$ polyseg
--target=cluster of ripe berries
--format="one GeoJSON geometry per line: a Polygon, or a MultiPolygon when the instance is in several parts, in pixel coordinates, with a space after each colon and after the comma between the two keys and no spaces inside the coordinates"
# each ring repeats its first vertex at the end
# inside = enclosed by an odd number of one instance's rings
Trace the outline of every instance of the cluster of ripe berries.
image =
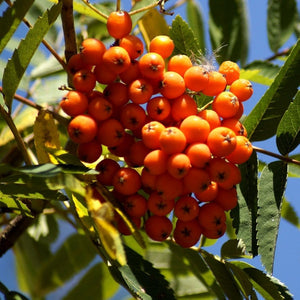
{"type": "MultiPolygon", "coordinates": [[[[122,11],[112,12],[108,19],[107,28],[109,33],[115,40],[114,45],[108,48],[99,40],[91,38],[84,40],[81,45],[80,53],[73,56],[68,63],[69,70],[73,75],[74,90],[68,92],[60,104],[64,112],[72,117],[68,127],[68,133],[71,140],[78,144],[78,157],[85,162],[96,162],[97,178],[98,182],[108,187],[138,228],[143,227],[150,238],[157,241],[163,241],[171,235],[176,242],[183,247],[190,247],[197,244],[201,235],[214,239],[221,237],[226,231],[226,212],[237,205],[237,194],[235,186],[241,181],[241,175],[237,165],[246,162],[252,153],[252,147],[244,127],[239,120],[243,112],[243,102],[251,97],[253,90],[250,82],[240,78],[240,70],[236,63],[229,61],[223,62],[216,71],[204,65],[195,65],[187,55],[172,55],[174,44],[169,36],[157,36],[150,42],[149,51],[145,54],[143,42],[136,36],[130,34],[132,25],[129,13],[122,11]],[[211,105],[202,109],[198,107],[192,95],[201,94],[213,97],[211,105]],[[98,161],[105,146],[115,158],[107,157],[98,161]],[[102,93],[95,88],[101,86],[102,93]]],[[[122,234],[131,234],[121,218],[116,217],[116,225],[122,234]]]]}

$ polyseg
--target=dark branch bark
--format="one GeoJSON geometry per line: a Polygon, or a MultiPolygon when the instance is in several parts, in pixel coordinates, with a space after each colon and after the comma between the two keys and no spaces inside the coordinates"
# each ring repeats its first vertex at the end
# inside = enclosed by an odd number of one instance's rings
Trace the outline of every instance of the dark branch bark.
{"type": "Polygon", "coordinates": [[[12,248],[15,243],[18,239],[27,229],[32,223],[34,219],[25,216],[19,215],[12,220],[9,225],[8,224],[2,232],[1,231],[0,242],[0,257],[1,257],[11,248],[12,248]]]}

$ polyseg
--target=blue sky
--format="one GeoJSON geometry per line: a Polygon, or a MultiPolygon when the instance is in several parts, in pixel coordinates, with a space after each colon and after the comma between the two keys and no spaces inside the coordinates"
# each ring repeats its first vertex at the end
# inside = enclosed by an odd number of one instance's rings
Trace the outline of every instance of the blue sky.
{"type": "MultiPolygon", "coordinates": [[[[299,284],[300,272],[300,231],[296,228],[284,220],[282,220],[280,226],[278,241],[275,259],[274,276],[287,285],[296,298],[294,299],[300,299],[300,288],[299,284]]],[[[266,27],[267,18],[266,14],[267,10],[267,0],[250,0],[246,1],[249,8],[249,14],[250,44],[248,62],[258,59],[264,59],[269,57],[273,54],[268,45],[266,27]]],[[[0,279],[8,288],[17,290],[14,268],[13,253],[10,251],[0,259],[0,279]]],[[[298,193],[299,179],[295,178],[290,178],[287,183],[286,196],[291,203],[300,217],[300,205],[298,193]]],[[[245,103],[245,114],[249,113],[253,107],[259,100],[267,88],[260,85],[254,84],[254,94],[252,98],[245,103]]],[[[257,146],[276,152],[277,152],[274,138],[262,143],[256,143],[257,146]]],[[[208,20],[208,0],[197,0],[202,7],[204,19],[208,20]]],[[[259,257],[249,262],[257,267],[261,268],[259,257]]],[[[218,255],[219,244],[208,250],[218,255]]],[[[266,156],[258,155],[262,160],[269,162],[274,160],[266,156]]],[[[296,39],[292,38],[286,43],[285,47],[288,47],[294,43],[296,39]]],[[[184,11],[180,9],[180,13],[184,18],[184,11]]],[[[168,22],[171,22],[172,17],[168,17],[168,22]]],[[[174,3],[174,1],[170,0],[169,3],[174,3]]],[[[128,1],[129,0],[123,0],[124,3],[128,1]]],[[[297,2],[299,7],[299,0],[297,2]]]]}

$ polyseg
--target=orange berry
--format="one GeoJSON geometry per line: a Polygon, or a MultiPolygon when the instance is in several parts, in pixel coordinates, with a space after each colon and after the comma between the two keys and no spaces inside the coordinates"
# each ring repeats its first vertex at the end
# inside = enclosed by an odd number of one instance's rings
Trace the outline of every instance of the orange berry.
{"type": "Polygon", "coordinates": [[[207,87],[209,80],[209,75],[206,69],[201,66],[193,66],[186,70],[184,74],[184,80],[187,88],[193,91],[197,92],[202,91],[207,87]]]}
{"type": "Polygon", "coordinates": [[[129,97],[133,103],[139,104],[143,104],[149,101],[153,93],[153,89],[152,85],[148,80],[141,78],[139,78],[130,83],[128,90],[128,93],[129,97]]]}
{"type": "Polygon", "coordinates": [[[108,84],[113,82],[117,79],[117,75],[114,71],[110,69],[110,66],[105,64],[102,62],[98,64],[97,64],[93,72],[97,81],[98,82],[102,84],[108,84]]]}
{"type": "Polygon", "coordinates": [[[164,173],[159,175],[158,174],[156,181],[156,190],[160,196],[164,198],[165,199],[173,199],[173,200],[182,195],[183,191],[183,184],[181,180],[173,177],[167,172],[164,173]]]}
{"type": "Polygon", "coordinates": [[[106,158],[102,160],[96,165],[96,170],[100,173],[96,175],[97,181],[104,185],[106,185],[111,186],[113,177],[117,170],[120,169],[120,165],[114,160],[112,159],[106,158]]]}
{"type": "Polygon", "coordinates": [[[162,78],[164,71],[165,67],[165,63],[163,58],[160,54],[152,52],[148,52],[141,57],[139,61],[139,67],[141,74],[147,78],[160,80],[162,78]]]}
{"type": "Polygon", "coordinates": [[[173,234],[175,242],[179,245],[184,248],[188,248],[193,246],[199,241],[202,231],[202,230],[197,221],[198,220],[194,220],[188,221],[177,220],[174,230],[173,234]]]}
{"type": "Polygon", "coordinates": [[[132,27],[132,23],[131,16],[125,11],[120,10],[118,11],[111,12],[107,20],[107,24],[106,24],[109,35],[116,39],[120,39],[128,35],[131,31],[132,27]]]}
{"type": "Polygon", "coordinates": [[[161,96],[157,96],[149,100],[146,107],[147,112],[149,116],[152,120],[161,121],[165,120],[170,114],[171,112],[171,106],[170,101],[166,98],[161,96]]]}
{"type": "Polygon", "coordinates": [[[190,221],[198,217],[199,211],[199,205],[197,201],[193,197],[189,196],[181,196],[177,201],[174,208],[174,213],[176,217],[180,220],[185,221],[190,221]]]}
{"type": "Polygon", "coordinates": [[[230,129],[226,127],[220,127],[214,128],[208,135],[207,140],[207,144],[212,154],[219,157],[224,157],[230,154],[235,149],[236,145],[236,136],[234,132],[230,129]]]}
{"type": "Polygon", "coordinates": [[[77,91],[69,91],[62,99],[60,103],[60,106],[64,112],[70,116],[74,116],[85,113],[88,107],[88,99],[85,94],[77,91]]]}
{"type": "Polygon", "coordinates": [[[165,216],[159,216],[153,215],[148,218],[145,223],[145,231],[146,233],[152,240],[157,241],[163,241],[167,239],[170,235],[172,231],[173,227],[173,226],[170,220],[165,216]]]}
{"type": "Polygon", "coordinates": [[[126,105],[121,108],[120,116],[120,120],[124,128],[132,130],[135,130],[140,128],[145,125],[146,119],[146,115],[145,111],[142,107],[137,104],[133,103],[127,103],[126,105]]]}
{"type": "MultiPolygon", "coordinates": [[[[131,235],[132,233],[126,222],[125,223],[124,219],[117,215],[116,220],[116,225],[119,232],[124,235],[131,235]]],[[[140,217],[131,217],[130,219],[133,225],[138,229],[141,227],[141,222],[142,222],[140,217]]]]}
{"type": "Polygon", "coordinates": [[[205,169],[198,168],[193,167],[189,169],[188,173],[184,176],[183,180],[185,188],[189,193],[197,193],[206,190],[210,183],[210,178],[208,173],[205,169]]]}
{"type": "Polygon", "coordinates": [[[187,55],[178,54],[171,57],[168,62],[168,66],[167,67],[168,71],[172,71],[176,72],[183,77],[184,77],[185,72],[191,67],[192,67],[192,63],[190,59],[187,55]]]}
{"type": "Polygon", "coordinates": [[[108,147],[108,151],[109,150],[111,154],[121,157],[124,157],[128,155],[129,154],[129,150],[131,146],[135,141],[134,136],[129,133],[125,131],[124,136],[120,144],[117,145],[112,147],[108,147]]]}
{"type": "Polygon", "coordinates": [[[211,152],[208,146],[204,143],[193,143],[189,145],[185,151],[185,152],[189,159],[192,166],[195,167],[200,168],[204,168],[209,162],[211,158],[211,152]]]}
{"type": "Polygon", "coordinates": [[[198,112],[197,115],[205,120],[209,123],[210,127],[211,130],[217,127],[221,126],[221,121],[219,115],[213,110],[209,109],[205,109],[198,112]]]}
{"type": "Polygon", "coordinates": [[[214,202],[208,202],[210,203],[206,203],[200,207],[198,217],[198,221],[200,225],[203,229],[207,229],[210,230],[218,228],[223,225],[226,221],[226,216],[224,211],[223,208],[216,203],[214,202]]]}
{"type": "Polygon", "coordinates": [[[134,169],[127,167],[122,167],[116,171],[112,179],[113,186],[116,191],[117,192],[123,195],[132,195],[136,193],[141,187],[141,179],[139,173],[134,169]]]}
{"type": "Polygon", "coordinates": [[[136,167],[143,166],[144,164],[144,160],[146,156],[150,151],[150,149],[145,146],[142,140],[138,140],[138,141],[133,142],[130,146],[128,150],[128,154],[126,155],[125,160],[130,166],[136,167]]]}
{"type": "Polygon", "coordinates": [[[173,41],[169,36],[165,35],[158,35],[151,40],[149,46],[149,52],[154,52],[159,54],[164,58],[165,58],[169,57],[172,53],[174,49],[175,46],[173,41]]]}
{"type": "Polygon", "coordinates": [[[160,85],[160,93],[165,97],[169,99],[173,99],[178,97],[182,95],[185,91],[185,82],[181,75],[175,72],[171,71],[166,71],[168,72],[164,72],[160,85]]]}
{"type": "Polygon", "coordinates": [[[208,135],[210,131],[210,126],[208,122],[200,117],[195,115],[193,115],[185,118],[180,125],[180,129],[184,134],[188,143],[202,143],[206,142],[208,135]]]}
{"type": "Polygon", "coordinates": [[[177,98],[172,100],[171,105],[171,112],[172,118],[176,121],[181,121],[187,117],[192,115],[196,115],[197,113],[197,105],[195,101],[192,97],[187,94],[183,94],[177,98]]]}
{"type": "Polygon", "coordinates": [[[147,203],[147,209],[153,214],[159,216],[165,216],[169,214],[173,209],[175,205],[175,201],[174,198],[167,198],[169,199],[164,198],[156,192],[152,192],[149,196],[147,203]]]}
{"type": "Polygon", "coordinates": [[[239,107],[239,101],[237,97],[233,93],[226,91],[219,93],[214,99],[212,105],[212,109],[217,112],[218,115],[223,118],[230,118],[237,114],[239,107]]]}
{"type": "Polygon", "coordinates": [[[157,121],[151,121],[143,126],[142,131],[142,139],[146,147],[150,148],[151,149],[156,149],[160,147],[159,136],[160,138],[161,133],[165,128],[165,126],[161,123],[157,121]]]}
{"type": "Polygon", "coordinates": [[[80,70],[84,69],[88,70],[92,70],[92,65],[88,65],[84,62],[82,57],[80,53],[79,53],[71,56],[67,63],[67,67],[70,73],[74,75],[74,74],[80,70]]]}
{"type": "Polygon", "coordinates": [[[128,96],[128,86],[120,82],[111,82],[113,83],[109,83],[105,88],[103,92],[103,94],[108,101],[112,103],[114,107],[120,107],[127,103],[129,99],[128,96]]]}
{"type": "Polygon", "coordinates": [[[222,126],[225,127],[232,129],[235,133],[238,136],[242,135],[243,136],[247,136],[247,131],[243,124],[237,119],[233,117],[234,118],[223,119],[222,122],[222,126]]]}
{"type": "Polygon", "coordinates": [[[249,141],[247,137],[243,136],[237,136],[236,139],[236,146],[234,150],[230,154],[226,156],[226,159],[235,164],[241,164],[245,162],[249,159],[252,154],[253,150],[251,142],[249,141]]]}
{"type": "Polygon", "coordinates": [[[218,190],[218,185],[215,181],[211,181],[209,185],[205,190],[198,192],[194,194],[197,200],[198,200],[201,202],[210,202],[214,200],[216,198],[218,190]]]}
{"type": "Polygon", "coordinates": [[[209,96],[215,96],[217,95],[221,92],[225,90],[227,84],[226,81],[225,77],[220,73],[216,71],[210,71],[208,74],[208,82],[206,86],[202,91],[203,94],[209,96]]]}
{"type": "Polygon", "coordinates": [[[168,155],[163,151],[159,149],[155,149],[157,150],[153,150],[146,155],[144,159],[144,166],[148,172],[152,175],[159,175],[164,173],[167,169],[167,165],[168,155]]]}
{"type": "Polygon", "coordinates": [[[220,205],[224,211],[228,211],[236,207],[237,203],[238,203],[237,192],[235,187],[228,189],[219,188],[217,194],[216,199],[215,197],[214,202],[220,205]]]}
{"type": "Polygon", "coordinates": [[[172,155],[168,158],[167,165],[167,169],[170,175],[171,175],[175,178],[179,179],[184,177],[187,173],[188,171],[191,167],[190,159],[189,158],[186,154],[182,153],[177,153],[172,155]]]}
{"type": "Polygon", "coordinates": [[[121,204],[127,214],[131,217],[142,218],[140,217],[144,216],[147,210],[147,200],[141,195],[136,193],[136,194],[129,195],[129,196],[124,199],[121,204]]]}
{"type": "Polygon", "coordinates": [[[96,65],[100,63],[103,55],[106,50],[106,48],[103,42],[97,39],[93,38],[88,38],[84,40],[83,40],[81,44],[80,50],[80,54],[84,62],[88,65],[96,65]]]}
{"type": "Polygon", "coordinates": [[[225,77],[227,84],[227,85],[231,85],[235,80],[239,79],[240,73],[240,69],[237,63],[236,63],[232,61],[225,61],[221,63],[221,64],[218,71],[225,76],[225,77]]]}
{"type": "Polygon", "coordinates": [[[113,147],[119,145],[123,141],[125,133],[124,128],[121,123],[117,120],[113,118],[109,118],[109,119],[102,121],[99,125],[97,136],[98,141],[102,144],[108,147],[113,147]]]}
{"type": "Polygon", "coordinates": [[[74,74],[73,79],[73,83],[75,90],[76,90],[83,93],[88,93],[92,91],[95,87],[96,83],[96,78],[94,74],[89,70],[83,70],[80,70],[74,74]]]}
{"type": "Polygon", "coordinates": [[[185,149],[187,140],[184,134],[179,128],[175,127],[166,127],[161,133],[159,138],[159,142],[161,149],[166,152],[164,153],[170,154],[179,153],[183,151],[185,149]]]}
{"type": "Polygon", "coordinates": [[[98,97],[96,97],[91,100],[88,105],[88,114],[92,116],[95,120],[100,121],[106,120],[106,119],[110,118],[113,112],[113,108],[111,103],[106,99],[102,96],[98,97]]]}
{"type": "Polygon", "coordinates": [[[78,158],[82,161],[89,163],[92,163],[98,160],[100,157],[102,153],[102,146],[97,141],[93,140],[93,141],[86,143],[82,143],[78,145],[77,152],[78,158]]]}
{"type": "Polygon", "coordinates": [[[238,79],[231,84],[230,88],[230,92],[231,92],[236,95],[240,102],[241,100],[242,102],[247,100],[251,97],[253,93],[253,89],[252,85],[250,81],[245,79],[238,79]]]}
{"type": "Polygon", "coordinates": [[[144,46],[142,40],[138,37],[134,35],[127,35],[120,40],[119,45],[121,47],[125,49],[128,53],[131,59],[132,61],[140,56],[141,56],[144,50],[144,46]]]}
{"type": "Polygon", "coordinates": [[[211,229],[203,228],[202,231],[203,236],[210,239],[218,239],[224,235],[226,231],[227,226],[226,223],[223,223],[216,227],[211,229]]]}
{"type": "Polygon", "coordinates": [[[142,170],[141,175],[142,186],[145,191],[150,192],[155,190],[156,176],[156,175],[149,174],[151,173],[147,170],[148,169],[144,167],[142,170]]]}
{"type": "Polygon", "coordinates": [[[125,71],[130,65],[130,61],[131,61],[128,53],[125,49],[119,46],[114,46],[108,49],[107,49],[103,55],[103,62],[107,67],[108,69],[117,74],[119,74],[125,71]]]}
{"type": "Polygon", "coordinates": [[[76,115],[70,122],[67,129],[68,131],[69,136],[72,141],[79,144],[82,143],[87,143],[93,141],[96,136],[98,128],[96,121],[91,117],[87,115],[76,115]]]}

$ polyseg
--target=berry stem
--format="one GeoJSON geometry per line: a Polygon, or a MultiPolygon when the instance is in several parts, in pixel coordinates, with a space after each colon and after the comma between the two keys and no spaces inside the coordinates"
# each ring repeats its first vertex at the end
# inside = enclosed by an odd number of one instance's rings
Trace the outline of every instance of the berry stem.
{"type": "Polygon", "coordinates": [[[108,16],[100,11],[95,7],[91,4],[90,4],[88,0],[82,0],[87,6],[99,15],[107,20],[108,18],[108,16]]]}
{"type": "Polygon", "coordinates": [[[172,11],[171,13],[169,13],[167,12],[164,7],[165,2],[167,2],[167,0],[161,0],[154,2],[154,3],[144,7],[134,10],[130,12],[129,13],[130,17],[131,16],[135,14],[143,12],[151,9],[157,6],[161,7],[160,8],[160,12],[164,14],[171,15],[173,15],[172,11]]]}
{"type": "Polygon", "coordinates": [[[121,0],[117,0],[116,3],[116,11],[119,11],[121,8],[121,0]]]}
{"type": "Polygon", "coordinates": [[[280,155],[264,149],[257,147],[252,145],[252,146],[254,150],[263,154],[277,158],[288,163],[292,163],[298,165],[300,165],[300,161],[284,156],[280,155]]]}

